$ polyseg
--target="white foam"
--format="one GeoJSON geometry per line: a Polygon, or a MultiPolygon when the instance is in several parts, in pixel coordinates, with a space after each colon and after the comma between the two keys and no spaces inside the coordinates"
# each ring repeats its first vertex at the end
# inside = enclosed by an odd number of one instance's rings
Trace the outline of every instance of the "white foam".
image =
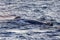
{"type": "Polygon", "coordinates": [[[22,30],[14,29],[10,29],[12,30],[7,30],[7,32],[11,32],[20,33],[27,33],[29,31],[27,30],[22,30]]]}
{"type": "Polygon", "coordinates": [[[0,16],[0,22],[8,20],[12,20],[16,18],[16,16],[0,16]]]}

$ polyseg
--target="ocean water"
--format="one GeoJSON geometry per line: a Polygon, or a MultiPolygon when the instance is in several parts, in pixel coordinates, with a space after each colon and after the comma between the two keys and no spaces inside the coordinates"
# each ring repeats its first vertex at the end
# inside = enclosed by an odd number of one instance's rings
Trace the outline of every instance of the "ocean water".
{"type": "Polygon", "coordinates": [[[10,20],[6,20],[6,22],[1,21],[3,22],[0,21],[0,40],[60,40],[60,0],[0,0],[0,16],[3,15],[14,15],[19,16],[22,18],[17,17],[16,19],[10,20]]]}

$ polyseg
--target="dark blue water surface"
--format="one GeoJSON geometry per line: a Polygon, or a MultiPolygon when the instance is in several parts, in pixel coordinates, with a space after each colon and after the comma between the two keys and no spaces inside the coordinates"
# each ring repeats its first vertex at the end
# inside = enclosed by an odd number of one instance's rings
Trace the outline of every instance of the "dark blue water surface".
{"type": "Polygon", "coordinates": [[[0,15],[16,15],[17,17],[15,19],[11,20],[7,20],[4,22],[5,21],[0,21],[0,40],[60,40],[60,10],[59,12],[60,8],[60,1],[58,0],[0,0],[0,15]]]}

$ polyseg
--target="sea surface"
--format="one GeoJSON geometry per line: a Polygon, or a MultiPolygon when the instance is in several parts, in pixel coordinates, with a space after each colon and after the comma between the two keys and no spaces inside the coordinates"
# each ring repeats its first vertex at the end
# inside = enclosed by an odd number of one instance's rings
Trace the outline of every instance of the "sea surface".
{"type": "Polygon", "coordinates": [[[5,22],[3,21],[1,22],[0,20],[0,40],[60,40],[60,0],[0,0],[0,16],[3,15],[3,16],[6,15],[15,15],[18,17],[12,20],[6,20],[5,22]]]}

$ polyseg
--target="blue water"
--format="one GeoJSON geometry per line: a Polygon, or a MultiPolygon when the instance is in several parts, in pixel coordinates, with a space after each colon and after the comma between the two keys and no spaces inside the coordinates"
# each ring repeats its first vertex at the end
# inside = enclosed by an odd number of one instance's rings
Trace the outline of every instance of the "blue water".
{"type": "Polygon", "coordinates": [[[19,16],[21,17],[17,17],[17,18],[12,20],[8,20],[5,22],[0,22],[0,40],[60,40],[60,1],[58,0],[0,0],[0,15],[14,15],[19,16]]]}

